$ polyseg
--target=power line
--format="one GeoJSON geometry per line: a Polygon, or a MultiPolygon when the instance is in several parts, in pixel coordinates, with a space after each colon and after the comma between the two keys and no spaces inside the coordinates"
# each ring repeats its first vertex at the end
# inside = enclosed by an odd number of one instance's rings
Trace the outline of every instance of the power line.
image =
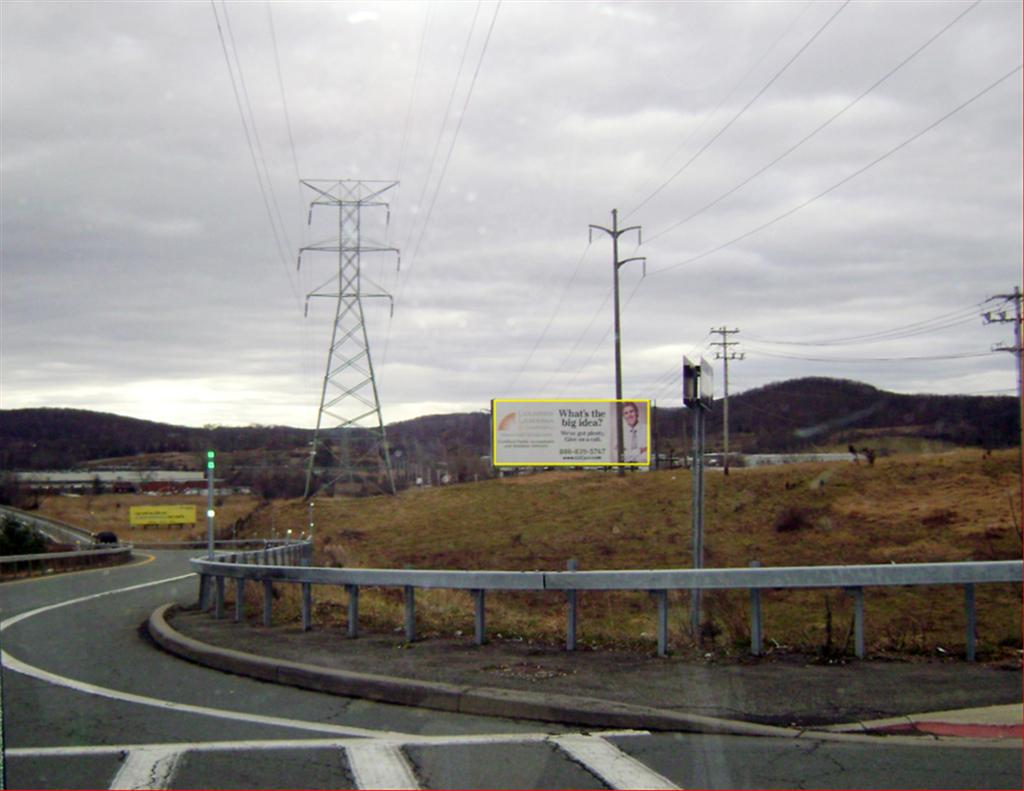
{"type": "MultiPolygon", "coordinates": [[[[411,128],[411,120],[418,91],[424,56],[426,42],[431,24],[432,8],[431,4],[426,3],[415,70],[405,119],[396,172],[396,181],[401,182],[404,165],[409,133],[411,128]]],[[[397,195],[393,204],[397,213],[399,200],[397,195]]]]}
{"type": "Polygon", "coordinates": [[[842,363],[910,362],[946,360],[988,357],[993,352],[965,352],[942,355],[922,356],[912,356],[859,358],[855,357],[807,357],[780,353],[763,350],[755,346],[758,355],[762,356],[785,359],[813,362],[842,363]]]}
{"type": "Polygon", "coordinates": [[[266,6],[273,51],[275,68],[282,102],[282,107],[288,138],[296,184],[300,219],[305,214],[305,207],[301,186],[301,178],[296,149],[290,118],[280,62],[275,28],[272,11],[272,3],[267,2],[266,6]]]}
{"type": "Polygon", "coordinates": [[[656,275],[682,267],[720,251],[740,241],[749,238],[799,211],[823,197],[829,194],[901,150],[973,103],[1024,68],[1023,64],[1017,66],[991,83],[980,91],[915,134],[862,167],[851,173],[828,188],[768,221],[730,240],[683,261],[652,271],[649,275],[656,275]]]}
{"type": "Polygon", "coordinates": [[[694,162],[762,96],[824,31],[845,8],[852,0],[846,0],[832,15],[760,90],[679,169],[637,205],[626,213],[627,218],[645,205],[662,191],[694,162]]]}
{"type": "Polygon", "coordinates": [[[509,384],[504,388],[504,392],[509,392],[522,375],[533,356],[546,336],[570,288],[582,266],[592,245],[588,242],[575,267],[569,279],[563,288],[551,313],[543,329],[520,368],[509,384]]]}
{"type": "Polygon", "coordinates": [[[961,309],[917,322],[871,333],[845,337],[810,341],[798,341],[773,339],[748,333],[748,338],[773,345],[798,346],[810,346],[815,347],[856,344],[856,345],[896,340],[937,331],[974,321],[976,317],[976,310],[986,303],[982,302],[961,309]],[[958,317],[952,321],[945,321],[953,317],[958,317]]]}
{"type": "Polygon", "coordinates": [[[830,125],[900,70],[957,23],[982,1],[976,1],[964,10],[894,67],[865,90],[861,94],[798,141],[751,175],[701,208],[650,237],[649,242],[659,238],[682,226],[730,196],[780,162],[830,125]]]}
{"type": "MultiPolygon", "coordinates": [[[[221,0],[221,5],[228,32],[228,36],[237,69],[238,76],[256,147],[266,180],[269,193],[285,244],[285,250],[291,250],[292,246],[288,237],[285,225],[283,221],[263,149],[249,95],[243,69],[240,60],[227,7],[225,0],[221,0]]],[[[287,256],[283,254],[282,258],[287,261],[287,256]]]]}
{"type": "Polygon", "coordinates": [[[706,124],[733,95],[736,91],[785,37],[813,4],[816,0],[809,0],[784,30],[751,66],[728,92],[704,118],[698,126],[692,131],[686,137],[664,161],[662,167],[666,166],[678,153],[684,149],[689,142],[706,124]]]}
{"type": "MultiPolygon", "coordinates": [[[[569,381],[559,393],[559,397],[568,386],[572,384],[583,370],[590,362],[599,349],[607,339],[613,328],[609,326],[593,348],[584,362],[569,381]]],[[[563,364],[572,356],[585,334],[589,331],[590,327],[614,293],[614,289],[610,289],[604,301],[592,318],[590,322],[573,347],[563,364]]],[[[623,311],[628,307],[642,282],[642,279],[636,283],[621,307],[623,311]]]]}
{"type": "MultiPolygon", "coordinates": [[[[458,85],[466,60],[482,1],[478,0],[474,12],[470,27],[448,101],[435,142],[430,161],[420,194],[416,204],[417,208],[421,208],[424,202],[444,133],[456,94],[458,85]]],[[[408,249],[412,240],[414,223],[411,223],[404,248],[408,249]]],[[[409,267],[411,267],[413,257],[411,255],[409,267]]]]}
{"type": "MultiPolygon", "coordinates": [[[[290,268],[283,250],[282,245],[261,173],[252,139],[239,92],[219,16],[216,7],[215,0],[211,0],[211,8],[213,12],[222,49],[225,59],[233,92],[239,112],[252,163],[255,171],[261,195],[275,242],[280,262],[285,270],[285,274],[297,304],[301,306],[301,299],[292,278],[290,268]]],[[[226,8],[224,18],[227,22],[226,8]]]]}
{"type": "MultiPolygon", "coordinates": [[[[613,289],[609,288],[602,302],[594,312],[589,322],[582,332],[577,338],[569,352],[552,374],[540,389],[541,392],[547,389],[551,382],[564,368],[569,359],[573,356],[583,339],[590,330],[597,318],[604,310],[613,295],[613,289]]],[[[612,329],[610,327],[604,334],[600,342],[603,342],[612,329]]],[[[584,364],[585,366],[596,351],[596,346],[584,364]]],[[[578,373],[567,383],[566,387],[574,381],[578,373]]]]}
{"type": "MultiPolygon", "coordinates": [[[[463,105],[438,179],[435,185],[435,189],[412,256],[416,255],[421,244],[428,226],[456,144],[464,121],[466,117],[468,108],[490,41],[501,5],[501,0],[495,6],[494,11],[463,105]]],[[[407,272],[406,281],[410,277],[407,272]]]]}
{"type": "MultiPolygon", "coordinates": [[[[501,5],[500,0],[495,6],[494,11],[463,105],[462,110],[450,143],[443,166],[435,187],[430,206],[422,224],[415,248],[413,249],[406,275],[399,284],[398,291],[394,300],[398,302],[411,276],[410,269],[415,260],[427,229],[457,141],[489,44],[501,5]]],[[[436,155],[462,70],[482,0],[477,5],[453,88],[434,150],[434,157],[436,155]]],[[[429,175],[433,168],[434,158],[433,156],[419,201],[421,205],[429,180],[429,175]]],[[[390,338],[391,326],[389,321],[382,360],[386,358],[390,338]]],[[[413,233],[410,227],[409,239],[413,233]]]]}

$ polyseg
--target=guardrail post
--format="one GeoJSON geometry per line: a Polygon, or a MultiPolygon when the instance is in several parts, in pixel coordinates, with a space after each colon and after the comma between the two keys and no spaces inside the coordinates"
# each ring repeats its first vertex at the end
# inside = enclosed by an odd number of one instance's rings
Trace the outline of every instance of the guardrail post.
{"type": "Polygon", "coordinates": [[[204,612],[207,610],[208,606],[207,599],[208,599],[209,577],[207,574],[199,574],[199,583],[198,602],[200,610],[204,612]]]}
{"type": "Polygon", "coordinates": [[[976,623],[975,600],[974,584],[965,584],[964,588],[965,598],[966,632],[966,657],[967,661],[975,661],[976,657],[976,623]]]}
{"type": "Polygon", "coordinates": [[[481,589],[472,590],[475,606],[475,641],[476,645],[482,645],[486,643],[485,620],[485,590],[481,589]]]}
{"type": "Polygon", "coordinates": [[[416,638],[415,609],[415,588],[412,586],[405,586],[404,591],[405,615],[405,634],[406,642],[410,643],[414,642],[416,638]]]}
{"type": "MultiPolygon", "coordinates": [[[[567,598],[567,623],[566,646],[567,651],[576,651],[577,619],[577,590],[568,590],[566,594],[567,598]]],[[[567,570],[571,572],[578,570],[578,561],[574,558],[567,561],[567,570]]]]}
{"type": "Polygon", "coordinates": [[[854,624],[855,646],[855,654],[859,659],[863,659],[865,655],[864,636],[864,592],[862,587],[855,587],[846,590],[854,597],[854,624]]]}
{"type": "Polygon", "coordinates": [[[657,602],[657,647],[658,656],[665,657],[668,652],[668,590],[651,591],[657,602]]]}
{"type": "Polygon", "coordinates": [[[302,631],[310,631],[312,624],[312,614],[311,583],[301,583],[302,603],[301,601],[302,617],[302,631]]]}
{"type": "MultiPolygon", "coordinates": [[[[760,589],[756,588],[750,588],[751,615],[751,654],[755,656],[761,656],[763,652],[762,629],[761,606],[760,589]]],[[[757,568],[761,567],[761,562],[754,560],[749,563],[750,568],[757,568]]]]}
{"type": "Polygon", "coordinates": [[[349,584],[345,586],[348,596],[348,620],[347,631],[348,637],[353,638],[358,637],[359,588],[357,585],[349,584]]]}
{"type": "Polygon", "coordinates": [[[221,620],[224,616],[224,595],[225,581],[223,576],[216,576],[214,579],[215,586],[214,617],[221,620]]]}
{"type": "Polygon", "coordinates": [[[240,577],[236,579],[235,613],[234,618],[235,622],[241,622],[244,618],[245,579],[240,577]]]}
{"type": "Polygon", "coordinates": [[[270,627],[272,623],[273,581],[266,578],[263,582],[263,626],[270,627]]]}

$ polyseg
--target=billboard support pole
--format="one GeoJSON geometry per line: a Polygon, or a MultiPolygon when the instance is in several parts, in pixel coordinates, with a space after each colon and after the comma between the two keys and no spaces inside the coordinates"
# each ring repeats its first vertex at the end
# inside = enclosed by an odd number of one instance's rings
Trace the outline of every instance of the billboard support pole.
{"type": "MultiPolygon", "coordinates": [[[[683,404],[694,411],[692,481],[693,494],[692,509],[692,552],[694,569],[703,568],[704,550],[704,469],[706,412],[711,410],[713,399],[713,371],[709,363],[702,358],[698,364],[692,363],[688,358],[683,357],[683,404]]],[[[701,589],[693,588],[691,598],[691,632],[695,643],[700,637],[701,601],[701,589]]]]}
{"type": "MultiPolygon", "coordinates": [[[[694,410],[693,478],[692,539],[693,569],[703,568],[703,522],[704,500],[704,454],[705,420],[704,409],[698,405],[694,410]]],[[[694,588],[691,599],[691,631],[695,641],[699,639],[701,610],[701,589],[694,588]]]]}

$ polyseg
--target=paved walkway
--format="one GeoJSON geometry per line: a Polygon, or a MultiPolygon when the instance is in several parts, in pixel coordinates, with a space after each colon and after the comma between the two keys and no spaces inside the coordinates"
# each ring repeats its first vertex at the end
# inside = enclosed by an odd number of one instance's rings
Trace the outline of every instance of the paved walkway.
{"type": "Polygon", "coordinates": [[[602,727],[640,727],[650,729],[720,731],[791,735],[809,728],[857,733],[892,733],[996,739],[1022,738],[1022,677],[1020,663],[986,664],[953,659],[900,661],[869,660],[826,665],[804,655],[776,654],[762,659],[698,660],[620,652],[581,650],[570,654],[559,647],[495,639],[481,647],[467,639],[431,639],[407,645],[400,635],[368,635],[349,640],[341,630],[317,628],[303,634],[295,625],[269,628],[214,619],[208,614],[178,610],[151,618],[150,632],[166,648],[201,663],[274,681],[360,697],[453,710],[602,727]]]}

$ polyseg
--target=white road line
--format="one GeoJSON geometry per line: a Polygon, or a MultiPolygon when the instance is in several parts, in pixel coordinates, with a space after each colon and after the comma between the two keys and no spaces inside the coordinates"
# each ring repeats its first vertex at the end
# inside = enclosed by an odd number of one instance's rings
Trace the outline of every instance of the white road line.
{"type": "Polygon", "coordinates": [[[345,750],[357,789],[390,789],[416,791],[420,786],[413,770],[399,746],[375,740],[347,744],[345,750]]]}
{"type": "Polygon", "coordinates": [[[21,621],[52,610],[111,595],[133,591],[179,581],[195,576],[194,572],[173,577],[135,585],[85,596],[34,609],[6,619],[0,622],[0,633],[21,621]]]}
{"type": "Polygon", "coordinates": [[[110,788],[131,791],[138,789],[164,789],[169,786],[175,769],[182,752],[173,750],[154,748],[130,751],[112,782],[110,788]]]}
{"type": "Polygon", "coordinates": [[[674,789],[678,788],[667,779],[603,739],[597,736],[580,734],[571,734],[551,737],[550,741],[554,743],[613,789],[674,789]]]}
{"type": "MultiPolygon", "coordinates": [[[[154,707],[165,710],[259,724],[347,736],[384,737],[400,737],[405,735],[399,732],[381,731],[254,714],[180,703],[121,691],[99,686],[51,673],[21,661],[4,651],[0,651],[0,662],[6,668],[54,685],[105,698],[154,707]]],[[[39,608],[7,619],[0,623],[0,633],[21,621],[52,610],[115,594],[122,593],[182,580],[195,575],[189,574],[86,596],[39,608]]]]}

